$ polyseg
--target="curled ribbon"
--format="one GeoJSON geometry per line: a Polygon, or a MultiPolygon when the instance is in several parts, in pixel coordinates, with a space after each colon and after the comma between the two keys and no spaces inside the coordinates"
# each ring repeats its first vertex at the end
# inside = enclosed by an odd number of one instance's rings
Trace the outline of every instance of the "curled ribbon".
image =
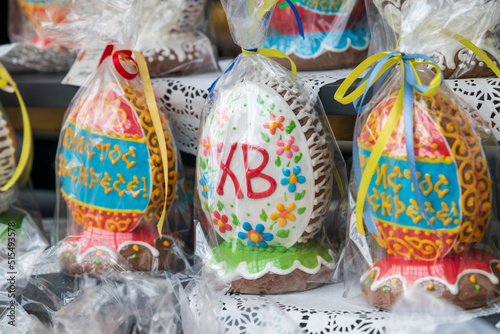
{"type": "Polygon", "coordinates": [[[285,58],[289,60],[291,65],[292,79],[293,80],[294,79],[297,72],[297,69],[295,64],[291,58],[283,52],[275,49],[258,48],[256,49],[243,49],[242,47],[242,54],[246,56],[248,56],[253,55],[258,53],[270,58],[276,57],[279,58],[285,58]]]}
{"type": "Polygon", "coordinates": [[[151,120],[153,124],[157,138],[161,156],[163,169],[163,173],[165,185],[165,198],[161,215],[157,226],[158,228],[158,232],[161,236],[166,213],[168,193],[168,188],[167,184],[168,180],[168,157],[165,138],[161,121],[161,117],[157,107],[156,101],[147,66],[145,61],[141,53],[133,50],[121,50],[112,52],[112,45],[111,47],[111,52],[108,45],[105,50],[101,59],[101,63],[107,56],[112,56],[113,65],[119,74],[124,78],[128,80],[135,79],[139,73],[141,79],[148,108],[151,116],[151,120]],[[123,66],[121,62],[123,60],[131,62],[135,67],[137,71],[132,73],[128,72],[123,66]],[[135,60],[130,56],[135,55],[135,60]]]}
{"type": "Polygon", "coordinates": [[[23,123],[23,145],[19,161],[14,173],[10,179],[0,190],[1,191],[6,191],[12,187],[20,178],[23,174],[27,166],[30,166],[33,158],[32,143],[32,133],[28,114],[23,100],[17,86],[4,66],[0,62],[0,89],[10,93],[15,93],[19,103],[21,111],[23,123]]]}
{"type": "MultiPolygon", "coordinates": [[[[382,129],[364,170],[361,172],[357,142],[357,138],[354,138],[353,147],[353,165],[356,182],[358,186],[358,193],[356,201],[356,224],[358,232],[364,234],[363,219],[364,214],[368,231],[372,233],[379,234],[370,212],[365,204],[370,183],[384,149],[402,114],[404,119],[404,132],[407,157],[412,183],[415,190],[418,205],[424,209],[423,201],[418,183],[414,152],[414,142],[413,93],[415,92],[424,96],[432,96],[436,94],[442,82],[443,78],[441,71],[436,63],[428,56],[421,54],[406,55],[398,51],[390,53],[381,53],[370,57],[358,66],[345,80],[338,89],[335,95],[335,99],[344,104],[353,102],[358,106],[364,99],[370,87],[380,79],[385,73],[389,73],[396,65],[400,65],[404,78],[395,103],[390,112],[386,122],[382,129]],[[430,65],[436,69],[436,74],[428,85],[422,85],[414,66],[419,65],[430,65]],[[347,91],[358,77],[362,73],[374,64],[376,63],[369,75],[368,80],[364,80],[352,93],[346,96],[347,91]],[[422,58],[426,61],[416,61],[422,58]]],[[[431,222],[426,212],[422,210],[426,221],[431,222]]],[[[358,114],[362,111],[362,108],[356,107],[358,114]]],[[[355,136],[357,135],[358,120],[356,123],[355,136]]]]}
{"type": "Polygon", "coordinates": [[[298,11],[294,5],[294,3],[298,1],[299,0],[285,0],[285,2],[277,5],[281,9],[288,7],[289,6],[290,6],[294,14],[298,25],[299,33],[303,39],[304,38],[305,38],[304,34],[303,25],[299,14],[298,11]]]}
{"type": "MultiPolygon", "coordinates": [[[[368,207],[365,205],[368,188],[384,148],[397,123],[403,111],[404,119],[404,129],[407,158],[413,186],[415,190],[418,205],[424,209],[423,202],[418,182],[414,153],[413,126],[413,92],[426,96],[432,96],[436,94],[443,81],[442,73],[434,60],[425,55],[419,54],[406,55],[397,51],[390,53],[386,52],[373,55],[360,64],[344,81],[335,94],[335,99],[344,104],[354,102],[358,116],[363,110],[362,104],[370,87],[380,79],[384,80],[387,75],[398,63],[401,67],[404,79],[396,101],[380,134],[371,154],[363,173],[361,170],[356,136],[358,131],[358,120],[356,121],[353,144],[353,166],[356,184],[358,185],[358,193],[356,201],[356,225],[359,233],[365,234],[363,223],[363,215],[369,232],[379,234],[368,207]],[[429,65],[435,68],[436,74],[428,86],[422,85],[414,67],[416,65],[429,65]],[[347,91],[358,77],[373,64],[376,64],[368,75],[368,79],[364,78],[355,90],[350,94],[346,96],[347,91]],[[428,61],[419,61],[415,59],[423,59],[428,61]]],[[[445,28],[442,33],[458,41],[473,52],[500,78],[500,70],[483,51],[471,42],[459,34],[454,34],[445,28]]],[[[433,226],[425,210],[422,210],[424,217],[431,226],[433,226]]]]}
{"type": "MultiPolygon", "coordinates": [[[[291,65],[291,69],[292,75],[291,79],[294,80],[297,72],[297,69],[295,64],[291,58],[283,52],[273,49],[265,49],[261,48],[253,49],[246,49],[242,48],[242,54],[246,56],[253,55],[259,53],[265,56],[270,58],[274,57],[285,58],[289,60],[291,65]]],[[[218,77],[212,84],[209,89],[209,97],[212,98],[213,96],[213,92],[218,81],[219,81],[220,77],[218,77]]],[[[238,59],[237,57],[224,72],[223,74],[230,72],[233,68],[238,59]]]]}
{"type": "MultiPolygon", "coordinates": [[[[247,56],[259,53],[266,56],[270,58],[275,57],[287,58],[291,62],[292,80],[293,80],[297,72],[296,66],[290,57],[283,52],[273,49],[264,49],[260,48],[254,49],[246,49],[242,48],[242,54],[247,56]]],[[[278,0],[265,0],[259,5],[256,17],[257,21],[260,21],[265,14],[271,10],[278,0]]],[[[293,4],[298,0],[285,0],[286,2],[277,6],[282,9],[288,6],[291,6],[297,21],[300,35],[304,38],[303,25],[299,13],[293,4]]],[[[212,98],[213,96],[213,91],[217,82],[219,81],[220,77],[218,77],[212,84],[209,88],[209,97],[212,98]]],[[[253,0],[247,0],[247,7],[249,12],[253,14],[253,0]]],[[[224,74],[232,70],[237,60],[236,58],[224,72],[224,74]]]]}

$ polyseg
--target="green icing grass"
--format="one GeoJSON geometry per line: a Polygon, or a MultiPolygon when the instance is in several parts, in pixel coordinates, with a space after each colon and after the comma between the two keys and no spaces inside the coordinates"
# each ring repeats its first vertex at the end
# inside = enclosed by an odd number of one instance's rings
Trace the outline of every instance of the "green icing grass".
{"type": "Polygon", "coordinates": [[[232,242],[223,241],[220,248],[215,248],[213,251],[217,263],[225,261],[225,270],[235,270],[241,262],[247,262],[247,269],[249,273],[258,273],[265,269],[267,263],[273,262],[275,267],[284,270],[291,268],[297,259],[305,268],[313,269],[318,267],[318,255],[328,262],[333,260],[328,252],[329,248],[325,247],[314,241],[299,245],[288,249],[283,246],[269,246],[264,248],[247,246],[239,239],[237,239],[232,242]]]}

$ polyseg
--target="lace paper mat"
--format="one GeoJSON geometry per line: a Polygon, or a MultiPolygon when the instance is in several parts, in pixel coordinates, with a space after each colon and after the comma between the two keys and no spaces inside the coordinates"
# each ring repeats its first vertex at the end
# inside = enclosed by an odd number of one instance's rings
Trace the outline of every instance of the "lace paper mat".
{"type": "MultiPolygon", "coordinates": [[[[208,89],[211,85],[222,73],[214,72],[182,77],[173,77],[157,79],[153,79],[152,82],[159,109],[168,115],[179,150],[183,152],[195,155],[198,143],[198,136],[201,112],[205,101],[208,95],[208,89]]],[[[307,83],[317,92],[325,85],[345,78],[353,69],[341,69],[341,70],[314,72],[301,72],[300,74],[306,83],[307,83]]],[[[231,61],[224,60],[219,62],[222,72],[230,65],[231,61]]]]}
{"type": "MultiPolygon", "coordinates": [[[[348,300],[342,297],[344,287],[342,283],[328,285],[305,292],[266,296],[238,295],[225,295],[219,300],[217,313],[219,318],[223,323],[227,334],[275,333],[279,334],[290,333],[360,333],[383,334],[390,323],[392,314],[388,312],[377,310],[367,305],[361,297],[348,300]]],[[[460,315],[460,321],[493,314],[500,311],[500,306],[493,306],[477,310],[465,312],[460,315]]],[[[190,298],[193,311],[200,312],[197,303],[198,296],[194,293],[190,298]]]]}
{"type": "MultiPolygon", "coordinates": [[[[170,120],[178,147],[183,152],[195,155],[198,142],[198,136],[201,112],[206,98],[208,89],[221,73],[214,72],[182,77],[172,77],[152,80],[154,90],[160,110],[167,114],[170,120]]],[[[458,95],[477,108],[482,117],[488,122],[493,129],[496,138],[500,141],[500,79],[474,79],[448,80],[448,84],[458,95]]],[[[325,85],[344,79],[351,73],[352,69],[341,69],[328,71],[310,72],[300,72],[301,77],[317,92],[325,85]]],[[[225,60],[218,63],[223,71],[228,67],[231,61],[225,60]]]]}

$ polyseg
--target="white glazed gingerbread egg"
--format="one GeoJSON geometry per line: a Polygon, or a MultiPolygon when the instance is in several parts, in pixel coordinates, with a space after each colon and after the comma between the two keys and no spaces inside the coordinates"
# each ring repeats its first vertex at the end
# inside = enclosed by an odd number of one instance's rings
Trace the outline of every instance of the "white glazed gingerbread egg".
{"type": "Polygon", "coordinates": [[[288,248],[299,242],[306,242],[318,231],[326,216],[332,188],[332,158],[324,129],[308,97],[291,92],[283,86],[272,86],[265,81],[242,81],[231,89],[220,92],[202,130],[198,152],[198,166],[197,171],[198,191],[205,212],[209,218],[209,223],[225,241],[241,240],[244,245],[262,248],[269,246],[283,246],[288,248]]]}

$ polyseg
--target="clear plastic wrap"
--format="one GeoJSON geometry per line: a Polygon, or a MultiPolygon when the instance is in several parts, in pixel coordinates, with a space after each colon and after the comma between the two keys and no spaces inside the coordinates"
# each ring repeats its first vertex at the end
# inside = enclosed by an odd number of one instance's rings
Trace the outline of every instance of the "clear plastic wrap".
{"type": "Polygon", "coordinates": [[[46,72],[59,71],[65,71],[70,67],[75,57],[75,53],[71,50],[57,44],[54,39],[46,34],[43,28],[44,22],[60,22],[64,20],[68,12],[71,5],[71,0],[9,0],[9,33],[10,41],[16,44],[13,49],[0,56],[0,60],[6,62],[6,64],[11,63],[24,69],[46,72]],[[37,61],[42,57],[44,61],[37,61]]]}
{"type": "Polygon", "coordinates": [[[222,1],[227,15],[233,38],[244,50],[225,73],[216,81],[204,108],[197,155],[196,186],[198,220],[196,224],[196,254],[223,279],[231,283],[231,290],[246,293],[275,293],[308,289],[330,281],[336,266],[338,250],[332,246],[330,228],[335,224],[342,225],[346,215],[345,191],[346,183],[345,163],[326,119],[322,105],[316,93],[293,74],[263,54],[275,54],[277,50],[257,49],[264,41],[275,1],[238,1],[222,1]],[[337,220],[325,220],[329,210],[335,211],[337,220]]]}
{"type": "Polygon", "coordinates": [[[393,0],[389,1],[381,0],[366,0],[373,38],[370,54],[396,49],[396,44],[399,38],[399,50],[410,53],[422,53],[432,57],[438,64],[445,78],[458,79],[494,76],[493,71],[475,54],[451,36],[459,34],[467,39],[483,50],[495,64],[500,64],[500,37],[498,33],[498,25],[500,21],[500,3],[496,1],[474,0],[393,0]]]}
{"type": "Polygon", "coordinates": [[[10,290],[13,284],[8,278],[15,276],[14,281],[21,285],[25,283],[31,272],[36,257],[48,247],[48,243],[44,236],[39,213],[29,182],[29,174],[31,170],[32,147],[31,129],[26,109],[14,82],[4,67],[0,63],[0,88],[8,92],[16,94],[19,100],[23,119],[24,133],[22,146],[18,141],[15,133],[4,112],[2,105],[0,104],[0,250],[0,275],[1,279],[0,290],[10,290]],[[28,203],[28,207],[24,207],[23,203],[28,203]]]}
{"type": "Polygon", "coordinates": [[[147,62],[151,76],[190,73],[217,69],[214,46],[206,33],[207,26],[206,21],[206,8],[212,0],[143,0],[142,17],[137,42],[134,48],[143,54],[147,62]]]}
{"type": "Polygon", "coordinates": [[[291,7],[279,7],[274,13],[269,34],[264,45],[266,47],[274,48],[286,53],[296,64],[299,70],[310,70],[329,69],[356,66],[366,58],[369,46],[370,36],[364,3],[364,0],[346,0],[327,2],[301,0],[294,3],[303,25],[304,37],[300,35],[294,13],[291,7]]]}
{"type": "Polygon", "coordinates": [[[87,41],[95,45],[113,41],[114,45],[107,45],[100,64],[74,97],[66,113],[60,136],[56,159],[56,189],[58,193],[56,213],[56,234],[69,235],[59,257],[69,274],[96,273],[105,272],[112,268],[119,270],[129,269],[142,271],[163,270],[180,271],[189,263],[181,233],[187,233],[191,218],[183,219],[184,213],[168,212],[172,203],[179,201],[178,179],[183,180],[179,175],[179,158],[166,118],[158,112],[145,62],[137,51],[115,49],[134,43],[134,27],[138,18],[134,10],[140,9],[137,1],[101,1],[96,9],[91,2],[84,2],[82,6],[73,5],[72,11],[63,25],[51,27],[60,35],[67,33],[66,39],[72,36],[84,46],[87,41]]]}
{"type": "Polygon", "coordinates": [[[376,84],[373,96],[358,118],[354,153],[353,199],[357,199],[356,210],[351,216],[348,253],[344,266],[348,295],[360,292],[370,304],[388,310],[401,298],[414,290],[420,293],[426,293],[465,309],[477,308],[496,301],[500,295],[500,273],[498,212],[499,166],[500,151],[490,129],[480,118],[473,119],[470,115],[478,115],[477,111],[456,95],[444,84],[440,86],[441,74],[435,74],[426,67],[432,62],[418,63],[411,57],[422,58],[426,56],[391,53],[378,63],[365,84],[370,85],[383,64],[389,64],[392,58],[397,60],[389,69],[382,85],[376,84]],[[363,235],[365,228],[371,233],[368,237],[363,235]],[[404,74],[399,61],[405,64],[404,74]],[[414,122],[404,120],[411,116],[414,122]],[[364,210],[358,207],[364,202],[364,210]],[[407,133],[412,134],[409,142],[407,133]]]}
{"type": "Polygon", "coordinates": [[[409,333],[434,334],[491,334],[498,333],[498,329],[494,326],[483,319],[472,319],[469,313],[442,300],[436,299],[432,296],[427,294],[423,294],[413,290],[402,298],[394,307],[385,327],[387,334],[409,333]]]}
{"type": "Polygon", "coordinates": [[[32,276],[24,287],[17,287],[17,294],[14,300],[4,294],[0,294],[0,329],[4,333],[28,333],[200,333],[214,334],[223,332],[221,322],[217,317],[217,301],[214,288],[198,277],[179,275],[171,275],[165,272],[119,272],[112,270],[101,272],[97,280],[88,275],[73,277],[60,272],[58,257],[65,247],[64,241],[41,253],[34,267],[32,276]],[[191,291],[197,291],[196,302],[208,308],[200,314],[192,303],[191,291]],[[14,323],[10,323],[10,309],[15,309],[14,323]]]}

